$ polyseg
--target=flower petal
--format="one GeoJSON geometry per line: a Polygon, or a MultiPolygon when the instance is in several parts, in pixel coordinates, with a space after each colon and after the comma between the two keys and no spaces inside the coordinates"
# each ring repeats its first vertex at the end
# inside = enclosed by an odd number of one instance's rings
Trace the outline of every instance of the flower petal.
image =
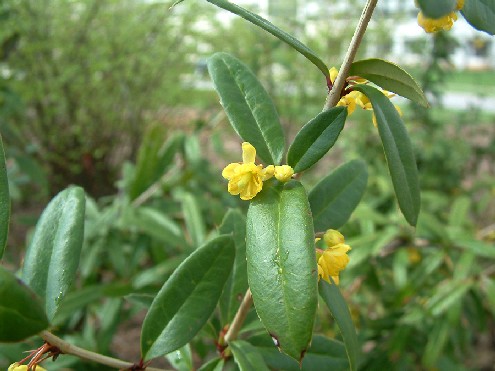
{"type": "Polygon", "coordinates": [[[256,149],[248,142],[243,142],[242,145],[242,155],[243,163],[245,164],[249,163],[253,163],[255,162],[256,154],[256,149]]]}

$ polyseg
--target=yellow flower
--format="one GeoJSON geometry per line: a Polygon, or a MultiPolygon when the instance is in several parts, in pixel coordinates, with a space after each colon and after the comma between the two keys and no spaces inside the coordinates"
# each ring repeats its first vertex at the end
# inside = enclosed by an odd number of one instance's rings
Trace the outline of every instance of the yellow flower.
{"type": "MultiPolygon", "coordinates": [[[[365,110],[373,111],[372,105],[370,101],[367,96],[360,92],[356,91],[351,91],[340,99],[336,106],[342,106],[347,107],[348,115],[351,115],[355,110],[357,106],[358,106],[365,110]]],[[[350,81],[354,84],[368,83],[368,81],[357,76],[353,76],[350,81]]],[[[333,66],[329,71],[332,83],[334,82],[338,74],[338,70],[333,66]]],[[[383,94],[385,95],[390,99],[396,95],[385,90],[382,90],[383,94]]],[[[377,120],[373,112],[372,121],[375,127],[377,126],[377,120]]],[[[396,105],[394,105],[400,116],[402,116],[402,112],[400,108],[396,105]]]]}
{"type": "Polygon", "coordinates": [[[351,248],[350,246],[345,244],[344,236],[338,231],[330,229],[324,234],[323,238],[327,247],[324,251],[317,254],[318,260],[318,277],[324,279],[331,284],[330,277],[338,286],[339,282],[339,273],[345,269],[350,260],[347,253],[351,248]]]}
{"type": "Polygon", "coordinates": [[[249,143],[245,141],[242,145],[242,153],[243,163],[232,163],[226,166],[222,172],[222,176],[229,181],[228,186],[228,192],[233,195],[240,195],[241,200],[249,200],[256,196],[261,191],[262,187],[263,181],[267,180],[273,176],[275,171],[275,166],[271,165],[264,169],[262,165],[255,165],[256,149],[249,143]]]}
{"type": "MultiPolygon", "coordinates": [[[[28,370],[28,366],[26,365],[18,365],[20,364],[16,362],[16,363],[11,364],[8,369],[8,371],[26,371],[28,370]]],[[[35,366],[37,367],[33,367],[32,370],[35,371],[45,371],[47,370],[38,365],[35,366]]]]}
{"type": "Polygon", "coordinates": [[[294,171],[292,167],[288,165],[283,165],[281,166],[275,166],[275,170],[274,174],[275,178],[281,182],[286,182],[291,179],[291,178],[294,173],[294,171]]]}
{"type": "Polygon", "coordinates": [[[428,33],[432,33],[444,30],[445,31],[450,30],[455,22],[458,18],[455,11],[459,10],[464,6],[464,0],[458,0],[456,4],[455,10],[437,19],[425,17],[423,13],[420,11],[417,18],[418,24],[428,33]]]}

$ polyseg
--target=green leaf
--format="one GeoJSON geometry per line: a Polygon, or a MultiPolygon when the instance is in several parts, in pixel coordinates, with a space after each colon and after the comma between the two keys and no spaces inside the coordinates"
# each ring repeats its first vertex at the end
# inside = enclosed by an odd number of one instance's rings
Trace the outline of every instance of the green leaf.
{"type": "Polygon", "coordinates": [[[300,362],[309,345],[311,338],[317,303],[317,276],[313,224],[305,190],[297,180],[282,184],[276,182],[271,188],[268,183],[251,203],[247,214],[246,237],[246,250],[248,270],[248,280],[256,310],[263,324],[281,350],[300,362]]]}
{"type": "Polygon", "coordinates": [[[357,61],[352,64],[350,70],[349,75],[354,76],[359,76],[369,80],[382,88],[407,98],[425,107],[428,107],[428,102],[424,93],[419,85],[410,74],[394,63],[381,59],[375,58],[357,61]]]}
{"type": "Polygon", "coordinates": [[[298,133],[288,151],[287,158],[288,164],[292,167],[296,173],[305,170],[313,165],[324,156],[335,143],[344,125],[347,115],[347,110],[343,107],[335,107],[319,114],[305,125],[298,133]]]}
{"type": "Polygon", "coordinates": [[[133,179],[129,187],[129,196],[132,201],[145,191],[162,177],[173,163],[174,158],[185,136],[181,133],[171,136],[166,142],[166,128],[162,125],[154,125],[147,130],[137,155],[137,162],[133,179]]]}
{"type": "Polygon", "coordinates": [[[1,259],[6,246],[9,227],[10,213],[10,199],[9,190],[5,157],[2,140],[0,135],[0,259],[1,259]]]}
{"type": "Polygon", "coordinates": [[[280,164],[285,147],[284,136],[275,107],[270,97],[256,77],[244,64],[234,57],[226,53],[217,53],[208,59],[208,69],[225,111],[233,128],[243,140],[249,142],[256,148],[258,156],[267,164],[280,164]]]}
{"type": "Polygon", "coordinates": [[[309,194],[309,200],[313,216],[315,231],[324,231],[330,228],[337,229],[345,224],[358,204],[362,197],[366,188],[368,175],[365,162],[359,160],[352,160],[338,168],[329,175],[323,179],[313,188],[309,194]]]}
{"type": "Polygon", "coordinates": [[[265,363],[262,356],[258,350],[254,346],[247,342],[242,340],[229,342],[229,346],[232,351],[236,363],[239,367],[240,371],[269,371],[269,369],[265,363]]]}
{"type": "Polygon", "coordinates": [[[181,200],[183,213],[187,230],[191,237],[194,246],[197,247],[201,245],[205,240],[206,231],[205,228],[205,224],[197,198],[193,194],[186,192],[180,192],[179,199],[181,200]]]}
{"type": "Polygon", "coordinates": [[[189,344],[186,345],[170,353],[165,356],[174,369],[178,371],[187,371],[194,370],[193,362],[192,357],[191,348],[189,344]]]}
{"type": "Polygon", "coordinates": [[[0,342],[10,342],[21,341],[30,336],[34,335],[48,327],[49,325],[41,300],[25,285],[11,273],[4,268],[0,266],[0,342]]]}
{"type": "MultiPolygon", "coordinates": [[[[417,0],[420,9],[426,17],[431,18],[437,19],[442,17],[448,14],[454,10],[456,6],[457,0],[437,0],[433,1],[429,0],[417,0]]],[[[466,3],[467,3],[473,0],[467,0],[466,3]]]]}
{"type": "Polygon", "coordinates": [[[123,224],[128,227],[132,227],[136,228],[140,231],[168,244],[168,245],[181,246],[187,245],[181,229],[179,225],[162,211],[151,207],[141,207],[137,208],[127,208],[123,215],[123,224]]]}
{"type": "Polygon", "coordinates": [[[221,8],[229,11],[243,18],[268,32],[282,41],[286,43],[305,57],[319,69],[324,75],[328,82],[330,79],[328,67],[326,65],[312,50],[297,39],[274,25],[267,20],[254,13],[251,12],[233,3],[226,0],[206,0],[209,2],[221,8]]]}
{"type": "Polygon", "coordinates": [[[197,371],[222,371],[223,369],[224,363],[224,359],[220,358],[214,358],[209,361],[201,366],[197,371]]]}
{"type": "Polygon", "coordinates": [[[395,192],[401,210],[409,224],[415,226],[417,221],[420,208],[420,192],[417,167],[411,143],[403,122],[395,107],[385,95],[377,89],[370,86],[360,85],[356,85],[354,89],[362,92],[370,99],[377,122],[379,133],[382,143],[395,192]]]}
{"type": "Polygon", "coordinates": [[[462,9],[461,12],[467,21],[475,28],[481,31],[484,31],[491,35],[495,35],[495,0],[466,0],[462,9]]]}
{"type": "Polygon", "coordinates": [[[338,287],[334,284],[330,284],[323,280],[320,280],[319,285],[319,290],[320,294],[333,316],[341,331],[345,346],[349,362],[350,370],[355,371],[357,368],[357,362],[359,351],[359,345],[356,333],[348,307],[338,287]]]}
{"type": "Polygon", "coordinates": [[[226,283],[220,299],[219,305],[222,324],[230,323],[234,317],[244,295],[248,287],[247,276],[246,251],[246,219],[242,213],[238,210],[229,210],[226,214],[219,229],[219,234],[228,234],[232,235],[235,245],[236,252],[234,265],[230,276],[226,283]]]}
{"type": "Polygon", "coordinates": [[[230,236],[219,236],[196,250],[182,263],[162,287],[152,304],[144,320],[141,335],[141,350],[143,358],[147,360],[169,353],[181,347],[190,341],[203,326],[213,312],[232,267],[235,255],[234,242],[230,236]]]}
{"type": "Polygon", "coordinates": [[[251,337],[249,340],[258,350],[262,355],[267,365],[273,369],[278,369],[286,371],[306,371],[321,370],[344,371],[349,370],[349,364],[344,344],[333,339],[329,339],[320,335],[315,335],[312,340],[311,345],[306,353],[301,365],[293,359],[278,351],[274,345],[272,339],[266,336],[251,337]]]}
{"type": "Polygon", "coordinates": [[[39,295],[45,298],[45,307],[49,320],[53,319],[63,298],[64,298],[76,276],[84,234],[85,196],[83,189],[79,187],[69,187],[57,195],[48,205],[43,212],[37,224],[30,244],[26,252],[22,274],[23,280],[39,295]]]}
{"type": "Polygon", "coordinates": [[[433,316],[437,317],[441,315],[464,297],[468,290],[472,287],[473,283],[469,280],[463,281],[456,280],[452,280],[439,286],[435,294],[430,298],[426,304],[426,308],[431,312],[433,316]]]}

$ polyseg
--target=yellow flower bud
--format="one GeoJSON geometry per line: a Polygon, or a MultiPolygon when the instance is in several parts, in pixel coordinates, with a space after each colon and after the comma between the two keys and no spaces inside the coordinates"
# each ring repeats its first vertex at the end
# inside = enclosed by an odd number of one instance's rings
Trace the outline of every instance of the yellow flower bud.
{"type": "MultiPolygon", "coordinates": [[[[26,371],[28,370],[28,366],[26,365],[18,365],[20,364],[16,362],[16,363],[11,364],[8,369],[8,371],[26,371]]],[[[47,370],[38,365],[35,365],[37,366],[31,368],[31,370],[36,371],[45,371],[47,370]]]]}
{"type": "Polygon", "coordinates": [[[332,247],[334,246],[345,242],[345,239],[343,235],[338,231],[333,229],[328,229],[325,233],[323,237],[324,241],[327,246],[328,247],[332,247]]]}
{"type": "Polygon", "coordinates": [[[288,165],[284,165],[280,166],[275,166],[275,170],[274,174],[276,179],[282,182],[286,182],[291,179],[292,175],[294,174],[294,170],[288,165]]]}

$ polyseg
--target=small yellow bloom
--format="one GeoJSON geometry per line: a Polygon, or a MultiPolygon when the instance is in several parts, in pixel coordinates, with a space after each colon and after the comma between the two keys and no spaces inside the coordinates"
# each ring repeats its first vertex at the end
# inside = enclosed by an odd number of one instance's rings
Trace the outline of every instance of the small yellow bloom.
{"type": "Polygon", "coordinates": [[[464,6],[464,0],[458,0],[456,4],[455,10],[437,19],[425,17],[423,13],[420,11],[417,18],[418,24],[428,33],[432,33],[444,30],[445,31],[450,30],[455,22],[458,18],[455,11],[459,10],[464,6]]]}
{"type": "Polygon", "coordinates": [[[348,113],[350,115],[355,111],[356,105],[356,94],[353,93],[358,93],[360,92],[353,91],[346,95],[340,99],[336,106],[342,106],[347,107],[348,113]]]}
{"type": "Polygon", "coordinates": [[[274,175],[277,180],[281,182],[286,182],[291,179],[291,178],[294,173],[294,171],[292,167],[288,165],[283,165],[281,166],[275,166],[275,168],[274,175]]]}
{"type": "Polygon", "coordinates": [[[330,229],[324,234],[323,238],[327,247],[323,252],[317,254],[318,260],[318,277],[323,279],[330,283],[330,276],[337,285],[339,284],[339,273],[345,269],[350,260],[347,254],[347,252],[351,250],[350,246],[345,244],[344,236],[338,231],[330,229]]]}
{"type": "MultiPolygon", "coordinates": [[[[28,366],[26,365],[18,365],[20,364],[16,362],[16,363],[11,364],[8,369],[8,371],[26,371],[28,370],[28,366]]],[[[47,370],[38,365],[35,366],[37,367],[33,367],[32,370],[39,371],[45,371],[47,370]]]]}
{"type": "Polygon", "coordinates": [[[256,149],[249,143],[245,141],[242,145],[242,153],[243,163],[232,163],[226,166],[222,172],[222,176],[229,181],[228,186],[228,192],[233,195],[240,195],[241,200],[249,200],[256,196],[262,189],[263,181],[267,180],[274,175],[275,169],[273,165],[269,165],[265,170],[262,165],[255,165],[256,149]]]}

